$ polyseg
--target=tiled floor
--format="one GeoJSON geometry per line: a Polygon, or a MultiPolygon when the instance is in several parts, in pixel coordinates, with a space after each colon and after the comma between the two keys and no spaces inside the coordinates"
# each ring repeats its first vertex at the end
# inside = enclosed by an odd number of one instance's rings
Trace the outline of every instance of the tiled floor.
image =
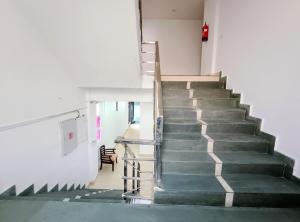
{"type": "MultiPolygon", "coordinates": [[[[118,157],[118,162],[115,166],[114,172],[112,172],[112,166],[104,163],[102,170],[99,170],[98,174],[95,180],[90,184],[88,188],[95,189],[119,189],[123,190],[124,187],[122,177],[124,173],[124,161],[122,160],[124,153],[124,147],[121,145],[117,145],[116,150],[118,157]]],[[[133,123],[127,130],[124,134],[125,138],[135,139],[139,139],[139,125],[133,123]]],[[[141,195],[143,196],[152,197],[153,189],[153,182],[147,181],[143,181],[145,182],[141,182],[141,195]]],[[[141,171],[149,171],[153,172],[153,168],[154,166],[153,162],[141,162],[141,171]]],[[[139,153],[139,145],[130,145],[131,150],[135,153],[136,156],[149,158],[153,158],[153,155],[141,156],[139,153]]],[[[145,174],[141,177],[146,178],[152,177],[152,174],[145,174]]],[[[128,175],[131,176],[132,169],[130,166],[128,169],[128,175]]],[[[128,182],[128,189],[132,188],[131,187],[131,182],[128,182]]]]}

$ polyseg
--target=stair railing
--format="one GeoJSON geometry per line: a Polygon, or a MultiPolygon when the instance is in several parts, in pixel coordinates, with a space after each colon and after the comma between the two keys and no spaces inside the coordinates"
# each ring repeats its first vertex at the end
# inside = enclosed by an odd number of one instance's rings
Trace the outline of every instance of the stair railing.
{"type": "Polygon", "coordinates": [[[146,161],[154,161],[154,174],[152,179],[156,187],[160,187],[161,175],[161,169],[162,165],[161,160],[161,147],[163,139],[163,116],[162,91],[161,76],[160,61],[159,46],[158,42],[146,42],[142,44],[155,45],[155,60],[154,83],[154,140],[134,139],[126,139],[122,137],[118,137],[115,141],[116,144],[123,144],[125,149],[123,160],[124,160],[124,175],[122,179],[124,180],[124,188],[123,199],[129,199],[138,198],[147,199],[135,195],[140,191],[140,181],[145,180],[152,180],[149,178],[145,179],[141,178],[141,174],[146,172],[141,171],[141,162],[146,161]],[[154,146],[154,159],[144,158],[137,158],[128,145],[131,145],[129,144],[154,146]],[[132,166],[132,177],[128,177],[128,165],[132,166]],[[132,189],[128,191],[128,180],[132,180],[132,189]]]}

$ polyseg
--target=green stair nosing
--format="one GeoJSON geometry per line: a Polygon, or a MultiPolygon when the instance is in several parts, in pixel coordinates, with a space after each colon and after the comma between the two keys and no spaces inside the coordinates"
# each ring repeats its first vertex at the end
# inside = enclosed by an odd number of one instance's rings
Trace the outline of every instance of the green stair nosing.
{"type": "Polygon", "coordinates": [[[37,194],[47,193],[48,191],[48,185],[46,184],[40,188],[36,193],[37,194]]]}
{"type": "Polygon", "coordinates": [[[68,191],[74,191],[75,189],[75,185],[74,184],[72,185],[68,188],[68,191]]]}
{"type": "Polygon", "coordinates": [[[0,197],[3,197],[16,196],[16,186],[14,185],[12,186],[0,194],[0,197]]]}
{"type": "Polygon", "coordinates": [[[25,189],[20,193],[19,192],[18,196],[27,196],[35,194],[34,193],[34,185],[33,184],[31,185],[25,189]]]}
{"type": "Polygon", "coordinates": [[[59,185],[57,184],[52,188],[51,188],[49,192],[55,192],[59,191],[59,185]]]}

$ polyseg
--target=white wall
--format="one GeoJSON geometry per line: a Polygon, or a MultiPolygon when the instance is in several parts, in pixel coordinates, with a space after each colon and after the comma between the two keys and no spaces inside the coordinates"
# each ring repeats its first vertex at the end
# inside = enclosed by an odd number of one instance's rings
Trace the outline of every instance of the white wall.
{"type": "MultiPolygon", "coordinates": [[[[87,93],[87,100],[92,101],[125,101],[130,102],[134,101],[139,102],[152,102],[153,100],[153,89],[137,89],[107,88],[97,89],[89,88],[91,89],[86,89],[87,93]]],[[[153,82],[152,85],[153,87],[153,82]]]]}
{"type": "Polygon", "coordinates": [[[99,106],[99,114],[101,118],[101,140],[99,145],[105,144],[107,148],[113,148],[115,145],[114,141],[118,136],[122,136],[125,132],[127,129],[129,125],[128,120],[128,102],[118,102],[118,111],[116,111],[116,102],[114,101],[106,101],[98,104],[99,106]]]}
{"type": "MultiPolygon", "coordinates": [[[[22,16],[38,33],[38,38],[43,40],[46,48],[55,58],[64,70],[71,74],[77,86],[104,87],[123,87],[132,88],[141,86],[139,42],[140,40],[139,20],[137,0],[42,0],[13,0],[11,4],[18,9],[18,15],[22,16]]],[[[4,14],[2,21],[8,25],[10,24],[4,14]]],[[[25,24],[24,29],[28,30],[25,24]]],[[[11,10],[6,10],[8,14],[11,10]]]]}
{"type": "MultiPolygon", "coordinates": [[[[140,139],[144,139],[153,140],[153,134],[154,130],[153,129],[154,125],[153,120],[153,103],[147,102],[144,102],[140,103],[141,114],[140,125],[140,139]]],[[[140,154],[153,154],[154,148],[153,146],[147,146],[141,145],[140,148],[140,154]]]]}
{"type": "Polygon", "coordinates": [[[81,142],[76,149],[65,157],[63,154],[61,144],[60,129],[59,122],[70,118],[74,118],[78,115],[76,113],[26,126],[21,127],[14,129],[0,132],[0,150],[1,154],[0,159],[0,193],[15,184],[18,193],[34,183],[35,191],[39,190],[43,185],[48,184],[49,190],[58,183],[61,187],[66,184],[70,185],[75,184],[86,184],[91,180],[90,176],[89,153],[92,149],[88,145],[88,141],[81,142]]]}
{"type": "Polygon", "coordinates": [[[219,4],[220,0],[205,0],[204,9],[204,17],[203,22],[205,23],[206,22],[209,27],[209,38],[207,42],[203,42],[202,45],[202,53],[201,70],[201,74],[210,74],[218,72],[220,70],[216,70],[217,45],[218,41],[217,40],[219,27],[219,4]]]}
{"type": "MultiPolygon", "coordinates": [[[[6,131],[1,131],[1,126],[22,122],[28,120],[73,110],[86,106],[83,92],[77,88],[75,83],[58,58],[50,49],[51,47],[39,29],[33,25],[32,20],[24,14],[21,1],[2,0],[0,4],[0,25],[1,29],[0,42],[0,102],[1,106],[0,125],[0,192],[12,185],[16,184],[18,192],[27,186],[35,183],[37,189],[46,183],[51,186],[57,183],[89,183],[89,161],[88,157],[89,147],[87,143],[83,143],[72,153],[66,157],[62,156],[61,152],[59,132],[59,121],[70,117],[66,116],[35,124],[6,131]]],[[[30,5],[31,1],[25,1],[30,5]]]]}
{"type": "Polygon", "coordinates": [[[228,77],[229,83],[229,88],[233,88],[237,92],[243,92],[242,102],[248,104],[252,104],[252,115],[262,118],[263,122],[262,130],[275,135],[277,139],[276,146],[277,150],[295,159],[296,163],[294,174],[300,178],[300,142],[299,138],[300,126],[299,116],[300,110],[300,89],[299,91],[300,73],[299,58],[300,46],[299,42],[300,36],[300,2],[297,0],[288,0],[284,1],[276,0],[222,0],[220,7],[220,24],[218,38],[217,65],[217,69],[223,70],[228,77]]]}
{"type": "Polygon", "coordinates": [[[177,20],[157,19],[159,20],[151,19],[143,19],[143,41],[159,41],[160,47],[161,70],[163,75],[200,75],[201,51],[201,34],[202,20],[177,20]]]}

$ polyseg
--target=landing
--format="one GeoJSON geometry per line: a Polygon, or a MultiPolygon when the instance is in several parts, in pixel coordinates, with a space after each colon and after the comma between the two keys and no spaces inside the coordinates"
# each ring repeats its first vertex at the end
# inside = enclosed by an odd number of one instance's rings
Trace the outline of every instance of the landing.
{"type": "Polygon", "coordinates": [[[22,222],[26,221],[35,222],[53,222],[62,221],[66,222],[99,221],[108,221],[112,222],[127,221],[135,222],[146,221],[165,222],[170,221],[174,222],[179,221],[199,222],[203,221],[210,222],[208,221],[219,222],[217,221],[228,222],[241,221],[245,222],[249,221],[262,222],[296,222],[300,219],[300,209],[265,209],[233,208],[212,207],[194,206],[181,206],[149,205],[151,206],[116,204],[92,203],[78,203],[27,201],[19,201],[0,201],[0,222],[22,222]]]}

